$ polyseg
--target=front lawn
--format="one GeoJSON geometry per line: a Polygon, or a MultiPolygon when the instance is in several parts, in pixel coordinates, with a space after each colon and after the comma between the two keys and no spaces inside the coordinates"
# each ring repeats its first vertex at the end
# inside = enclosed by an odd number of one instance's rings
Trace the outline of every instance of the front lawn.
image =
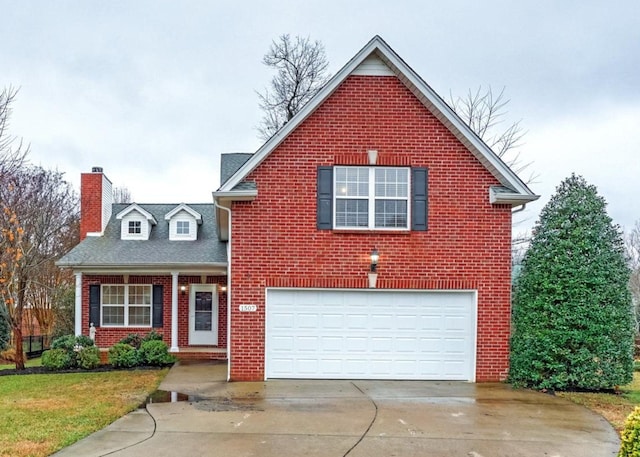
{"type": "Polygon", "coordinates": [[[153,392],[167,373],[168,369],[156,370],[112,371],[113,372],[0,376],[0,456],[46,456],[104,427],[139,406],[149,393],[153,392]]]}
{"type": "MultiPolygon", "coordinates": [[[[41,366],[41,359],[39,356],[38,358],[30,359],[25,361],[25,367],[34,367],[41,366]]],[[[3,361],[0,364],[0,370],[11,369],[15,369],[15,362],[11,362],[3,361]]]]}
{"type": "Polygon", "coordinates": [[[625,418],[633,411],[636,406],[640,405],[640,372],[634,372],[634,376],[633,380],[630,384],[620,387],[620,394],[602,393],[574,392],[556,392],[559,397],[565,398],[582,405],[600,414],[608,420],[619,433],[623,430],[625,418]]]}

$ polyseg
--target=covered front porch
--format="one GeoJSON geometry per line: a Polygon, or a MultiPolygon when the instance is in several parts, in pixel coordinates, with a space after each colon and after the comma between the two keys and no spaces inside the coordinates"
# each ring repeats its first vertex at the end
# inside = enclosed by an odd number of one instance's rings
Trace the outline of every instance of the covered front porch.
{"type": "Polygon", "coordinates": [[[226,266],[222,267],[202,269],[140,270],[135,269],[83,272],[76,271],[76,300],[75,304],[76,322],[75,334],[94,335],[97,346],[105,350],[133,332],[143,336],[152,331],[161,334],[170,351],[182,360],[204,359],[223,360],[228,358],[228,311],[226,266]]]}

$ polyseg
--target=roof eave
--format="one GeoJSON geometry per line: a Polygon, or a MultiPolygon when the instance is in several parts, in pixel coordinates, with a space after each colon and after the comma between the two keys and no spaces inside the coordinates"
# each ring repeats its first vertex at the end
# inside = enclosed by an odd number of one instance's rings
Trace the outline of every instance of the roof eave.
{"type": "Polygon", "coordinates": [[[125,265],[71,263],[55,263],[62,268],[71,268],[76,272],[80,272],[90,274],[116,274],[133,273],[146,274],[169,273],[173,271],[177,271],[183,273],[209,272],[213,274],[226,274],[228,267],[228,263],[195,263],[184,264],[180,263],[154,264],[135,264],[125,265]]]}
{"type": "Polygon", "coordinates": [[[514,192],[497,192],[493,186],[489,190],[489,200],[491,204],[505,204],[513,206],[517,206],[524,205],[536,200],[541,196],[533,194],[525,194],[514,192]]]}
{"type": "Polygon", "coordinates": [[[219,203],[223,201],[250,201],[255,200],[258,194],[258,190],[245,190],[241,191],[219,191],[213,192],[213,196],[219,203]]]}

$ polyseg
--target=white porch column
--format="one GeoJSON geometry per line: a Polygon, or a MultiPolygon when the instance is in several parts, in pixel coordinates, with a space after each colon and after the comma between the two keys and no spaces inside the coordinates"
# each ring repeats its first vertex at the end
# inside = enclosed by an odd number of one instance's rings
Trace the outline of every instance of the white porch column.
{"type": "Polygon", "coordinates": [[[170,352],[179,352],[178,341],[178,280],[179,272],[171,272],[172,278],[172,291],[171,326],[171,345],[170,352]]]}
{"type": "Polygon", "coordinates": [[[78,336],[82,334],[82,273],[76,271],[75,276],[75,335],[78,336]]]}

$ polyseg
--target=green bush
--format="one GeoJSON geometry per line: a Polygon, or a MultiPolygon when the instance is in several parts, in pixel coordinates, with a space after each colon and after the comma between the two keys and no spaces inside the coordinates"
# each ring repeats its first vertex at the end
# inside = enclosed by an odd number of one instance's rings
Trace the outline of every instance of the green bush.
{"type": "Polygon", "coordinates": [[[89,346],[87,347],[83,347],[77,351],[77,363],[79,367],[85,369],[89,370],[97,368],[100,364],[99,348],[95,346],[89,346]]]}
{"type": "Polygon", "coordinates": [[[70,333],[69,335],[65,335],[57,338],[53,340],[51,345],[51,349],[58,349],[73,350],[76,343],[76,337],[70,333]]]}
{"type": "Polygon", "coordinates": [[[155,340],[143,341],[139,353],[139,358],[141,363],[151,365],[161,366],[170,364],[176,361],[174,356],[169,353],[167,344],[162,341],[155,340]]]}
{"type": "Polygon", "coordinates": [[[91,347],[95,346],[95,344],[93,340],[89,337],[85,335],[80,335],[75,337],[75,345],[83,347],[91,347]]]}
{"type": "Polygon", "coordinates": [[[539,220],[534,227],[532,240],[523,260],[521,272],[516,282],[514,296],[509,381],[516,386],[555,390],[578,389],[609,389],[631,382],[633,370],[634,325],[631,298],[628,287],[629,272],[624,253],[624,245],[620,231],[607,214],[605,200],[597,194],[596,186],[588,185],[582,177],[573,175],[561,183],[556,192],[541,212],[539,220]]]}
{"type": "Polygon", "coordinates": [[[147,341],[163,341],[163,336],[155,331],[156,330],[153,330],[147,334],[142,340],[143,343],[147,341]]]}
{"type": "Polygon", "coordinates": [[[60,348],[55,348],[43,352],[41,359],[41,362],[44,367],[51,370],[59,370],[71,368],[74,366],[74,358],[71,358],[68,351],[64,349],[60,348]]]}
{"type": "Polygon", "coordinates": [[[108,357],[109,363],[118,368],[126,368],[133,367],[139,364],[138,352],[135,347],[129,344],[119,342],[112,346],[109,350],[108,357]]]}
{"type": "Polygon", "coordinates": [[[625,422],[625,426],[621,434],[621,446],[618,457],[640,457],[640,407],[636,407],[634,411],[628,416],[625,422]]]}
{"type": "Polygon", "coordinates": [[[120,340],[119,343],[127,344],[132,346],[136,349],[139,349],[143,340],[141,336],[139,334],[135,333],[130,333],[125,337],[120,340]]]}

